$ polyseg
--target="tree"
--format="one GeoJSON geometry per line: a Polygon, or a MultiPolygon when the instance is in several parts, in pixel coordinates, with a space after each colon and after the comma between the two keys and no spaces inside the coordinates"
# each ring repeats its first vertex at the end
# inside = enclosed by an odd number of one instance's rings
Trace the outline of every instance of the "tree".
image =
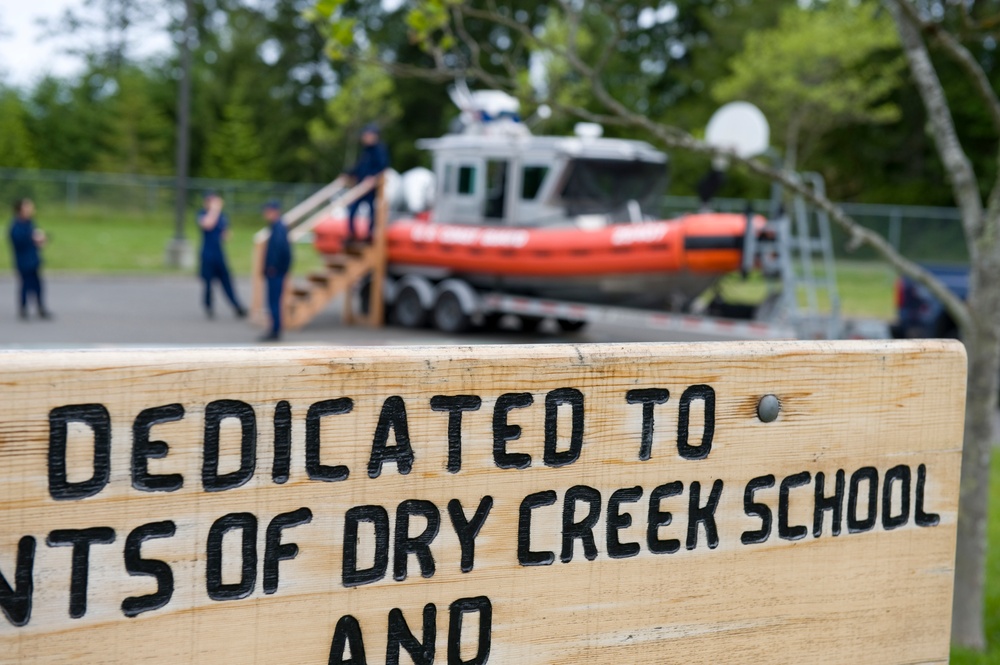
{"type": "Polygon", "coordinates": [[[26,126],[24,106],[18,94],[13,90],[0,88],[0,166],[4,167],[25,168],[34,168],[38,165],[29,133],[26,126]]]}
{"type": "MultiPolygon", "coordinates": [[[[802,185],[794,174],[756,159],[744,159],[728,150],[712,147],[672,124],[660,123],[615,95],[608,77],[619,39],[635,38],[643,26],[619,20],[623,2],[562,0],[552,8],[566,27],[566,40],[560,44],[498,10],[470,12],[469,6],[457,0],[425,0],[414,3],[410,22],[414,38],[424,45],[435,66],[424,74],[437,80],[449,77],[474,78],[488,86],[518,90],[514,82],[483,67],[476,54],[483,49],[469,41],[460,26],[472,16],[506,30],[525,49],[548,53],[591,84],[593,105],[566,109],[583,118],[639,131],[668,148],[724,156],[751,173],[783,185],[830,215],[831,220],[845,230],[854,246],[869,245],[894,268],[925,286],[945,306],[959,327],[967,348],[969,373],[959,523],[953,632],[955,644],[975,648],[984,647],[982,616],[986,518],[991,447],[996,438],[993,417],[1000,373],[1000,247],[1000,164],[983,188],[957,134],[946,94],[924,40],[930,39],[955,63],[974,88],[978,102],[991,119],[990,141],[1000,163],[1000,101],[983,64],[942,22],[928,18],[961,12],[964,33],[981,38],[1000,24],[1000,17],[980,17],[981,6],[964,2],[957,9],[931,2],[926,17],[908,0],[885,0],[906,55],[909,71],[925,107],[930,131],[962,215],[971,261],[971,289],[967,303],[962,301],[923,268],[901,256],[883,237],[862,226],[831,201],[802,185]],[[584,36],[603,20],[607,33],[615,37],[594,55],[584,36]]],[[[349,51],[336,15],[336,1],[320,0],[317,9],[329,34],[341,38],[336,48],[349,51]]]]}
{"type": "Polygon", "coordinates": [[[85,170],[91,168],[100,149],[100,139],[104,135],[106,119],[91,72],[85,72],[77,80],[59,79],[47,75],[38,82],[28,97],[29,112],[27,122],[36,150],[39,166],[47,169],[70,170],[85,170]]]}
{"type": "Polygon", "coordinates": [[[85,0],[75,6],[65,9],[58,19],[48,21],[49,37],[61,39],[67,52],[83,57],[92,66],[115,72],[130,62],[130,53],[137,38],[135,28],[159,23],[165,25],[167,17],[164,13],[164,5],[153,0],[85,0]]]}
{"type": "Polygon", "coordinates": [[[731,74],[711,87],[715,101],[747,100],[761,108],[773,126],[782,127],[785,169],[797,170],[800,154],[806,157],[822,135],[838,126],[869,123],[884,124],[898,120],[901,110],[887,98],[901,82],[900,71],[906,65],[898,51],[898,41],[889,16],[868,5],[854,5],[845,0],[833,0],[806,10],[794,5],[785,7],[776,26],[746,34],[744,50],[730,61],[731,74]]]}
{"type": "Polygon", "coordinates": [[[164,109],[153,96],[154,81],[150,75],[138,68],[131,66],[122,69],[117,76],[116,91],[105,102],[106,128],[100,137],[101,148],[95,157],[93,168],[102,171],[138,174],[170,174],[173,131],[164,109]]]}
{"type": "Polygon", "coordinates": [[[402,115],[402,109],[395,95],[394,79],[381,68],[370,64],[362,64],[342,84],[334,97],[328,102],[325,117],[314,119],[309,125],[309,134],[314,142],[330,149],[331,154],[338,156],[341,170],[347,170],[355,160],[359,136],[363,125],[373,122],[383,127],[396,121],[402,115]]]}
{"type": "MultiPolygon", "coordinates": [[[[1000,250],[1000,97],[980,63],[963,43],[941,23],[924,17],[909,0],[890,0],[888,6],[899,33],[913,79],[927,112],[929,127],[962,217],[970,259],[970,288],[967,303],[948,308],[960,329],[968,351],[969,372],[956,563],[955,601],[953,611],[953,641],[972,649],[984,649],[983,613],[990,457],[997,437],[993,420],[1000,368],[1000,250]],[[982,188],[974,167],[958,136],[947,95],[927,49],[929,37],[973,84],[980,103],[989,111],[993,128],[991,139],[997,157],[992,186],[982,188]]],[[[974,20],[965,4],[965,29],[973,35],[987,33],[1000,23],[1000,16],[974,20]]]]}
{"type": "Polygon", "coordinates": [[[203,173],[206,177],[259,180],[266,180],[268,174],[264,153],[259,140],[251,108],[237,98],[228,102],[223,109],[223,117],[216,130],[209,134],[203,173]]]}

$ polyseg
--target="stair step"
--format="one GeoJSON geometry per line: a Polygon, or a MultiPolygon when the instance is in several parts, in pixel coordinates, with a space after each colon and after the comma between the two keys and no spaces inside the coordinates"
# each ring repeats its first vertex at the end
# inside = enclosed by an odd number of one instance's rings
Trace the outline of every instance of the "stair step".
{"type": "Polygon", "coordinates": [[[351,260],[351,258],[342,254],[336,254],[334,255],[328,255],[324,257],[327,268],[332,269],[343,269],[351,260]]]}
{"type": "Polygon", "coordinates": [[[344,254],[351,257],[355,257],[363,255],[370,246],[366,245],[346,245],[344,248],[344,254]]]}
{"type": "Polygon", "coordinates": [[[330,275],[325,272],[312,272],[306,278],[311,282],[323,285],[326,285],[330,280],[330,275]]]}
{"type": "Polygon", "coordinates": [[[301,298],[305,298],[309,297],[312,293],[312,289],[308,287],[304,286],[295,286],[292,291],[294,296],[301,298]]]}

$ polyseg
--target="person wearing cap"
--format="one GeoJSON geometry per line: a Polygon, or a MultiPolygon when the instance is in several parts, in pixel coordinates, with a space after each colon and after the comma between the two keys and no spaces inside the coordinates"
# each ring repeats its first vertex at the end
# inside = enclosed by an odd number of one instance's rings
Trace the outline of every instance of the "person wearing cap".
{"type": "Polygon", "coordinates": [[[14,202],[14,217],[8,233],[14,255],[14,262],[20,281],[19,317],[27,320],[29,297],[33,297],[37,305],[39,317],[45,319],[51,317],[44,304],[40,270],[42,262],[39,249],[46,241],[45,235],[41,230],[36,228],[33,219],[35,208],[32,199],[23,198],[14,202]]]}
{"type": "Polygon", "coordinates": [[[224,203],[221,197],[214,191],[205,192],[203,208],[197,213],[197,223],[202,232],[201,267],[200,275],[204,283],[204,305],[207,317],[213,319],[212,282],[218,280],[239,318],[246,317],[246,311],[240,302],[234,290],[226,260],[223,245],[229,234],[229,221],[223,210],[224,203]]]}
{"type": "MultiPolygon", "coordinates": [[[[375,178],[389,167],[389,154],[386,145],[381,141],[379,129],[375,124],[367,124],[361,133],[362,151],[355,166],[345,174],[351,177],[359,184],[366,184],[374,182],[375,178]]],[[[374,230],[375,208],[374,204],[376,192],[372,190],[348,206],[348,241],[362,241],[372,242],[371,234],[374,230]],[[365,238],[360,238],[356,230],[355,221],[358,210],[363,205],[367,205],[370,223],[369,235],[365,238]]]]}
{"type": "Polygon", "coordinates": [[[268,201],[263,208],[263,215],[269,226],[269,236],[266,248],[263,270],[267,288],[268,305],[271,317],[271,327],[269,332],[263,337],[261,341],[276,341],[280,339],[281,331],[281,303],[286,278],[292,264],[292,251],[288,236],[287,228],[281,216],[281,204],[276,201],[268,201]]]}

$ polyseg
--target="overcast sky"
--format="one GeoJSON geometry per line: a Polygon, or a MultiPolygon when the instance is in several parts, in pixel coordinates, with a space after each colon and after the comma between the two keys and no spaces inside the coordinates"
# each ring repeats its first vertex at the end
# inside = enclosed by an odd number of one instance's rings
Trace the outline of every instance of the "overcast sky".
{"type": "MultiPolygon", "coordinates": [[[[80,60],[61,52],[66,46],[66,40],[55,37],[45,37],[46,30],[38,24],[40,19],[56,19],[69,7],[79,7],[82,3],[78,0],[0,0],[0,82],[20,86],[30,85],[45,74],[64,75],[76,73],[81,67],[80,60]]],[[[139,40],[142,47],[131,54],[140,57],[170,48],[169,38],[164,32],[139,40]]]]}

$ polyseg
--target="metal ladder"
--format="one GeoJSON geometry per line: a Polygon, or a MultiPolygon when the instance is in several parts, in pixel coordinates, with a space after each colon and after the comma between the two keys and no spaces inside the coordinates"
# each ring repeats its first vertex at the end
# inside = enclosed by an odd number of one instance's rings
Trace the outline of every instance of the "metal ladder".
{"type": "MultiPolygon", "coordinates": [[[[798,194],[787,201],[782,187],[775,185],[772,189],[771,211],[763,232],[750,243],[751,249],[748,255],[760,269],[767,285],[768,295],[758,311],[757,318],[783,323],[795,329],[799,339],[837,339],[843,332],[829,217],[826,212],[812,207],[798,194]]],[[[825,195],[825,184],[819,173],[803,173],[795,176],[819,195],[825,195]]]]}

